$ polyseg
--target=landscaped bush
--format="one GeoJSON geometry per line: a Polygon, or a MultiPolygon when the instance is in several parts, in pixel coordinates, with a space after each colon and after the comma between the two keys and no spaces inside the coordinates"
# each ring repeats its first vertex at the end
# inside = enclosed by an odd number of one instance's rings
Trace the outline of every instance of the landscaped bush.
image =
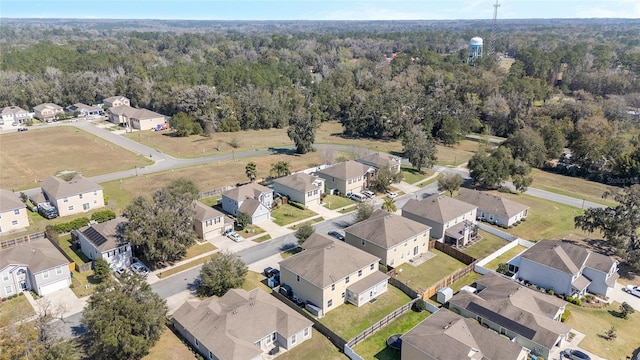
{"type": "Polygon", "coordinates": [[[566,322],[567,318],[568,319],[570,315],[571,314],[569,309],[565,309],[565,310],[562,315],[561,318],[561,322],[566,322]]]}
{"type": "Polygon", "coordinates": [[[292,206],[301,210],[305,210],[307,208],[304,205],[293,201],[289,201],[288,204],[290,204],[292,206]]]}
{"type": "Polygon", "coordinates": [[[73,220],[70,222],[66,223],[62,223],[54,225],[54,228],[57,233],[67,233],[73,230],[76,230],[80,228],[88,225],[90,220],[89,219],[85,217],[81,217],[73,220]]]}
{"type": "Polygon", "coordinates": [[[550,289],[546,291],[548,292],[547,293],[552,296],[554,295],[554,290],[550,289]]]}
{"type": "Polygon", "coordinates": [[[94,212],[91,217],[91,220],[93,220],[99,223],[105,222],[116,218],[116,215],[114,211],[110,210],[102,210],[100,211],[94,212]]]}

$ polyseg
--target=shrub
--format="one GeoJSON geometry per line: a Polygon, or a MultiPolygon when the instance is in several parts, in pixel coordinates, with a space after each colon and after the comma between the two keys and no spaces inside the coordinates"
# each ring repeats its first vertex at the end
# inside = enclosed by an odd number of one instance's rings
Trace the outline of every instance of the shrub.
{"type": "Polygon", "coordinates": [[[108,206],[109,201],[109,197],[107,195],[103,195],[103,199],[105,207],[107,204],[108,206]]]}
{"type": "Polygon", "coordinates": [[[290,204],[292,206],[301,210],[305,210],[307,208],[304,205],[297,202],[291,201],[289,201],[288,204],[290,204]]]}
{"type": "Polygon", "coordinates": [[[566,322],[566,321],[569,317],[571,314],[570,310],[566,308],[561,317],[561,322],[566,322]]]}
{"type": "Polygon", "coordinates": [[[114,211],[110,210],[106,209],[108,210],[103,210],[95,212],[91,215],[91,220],[93,220],[99,223],[105,222],[116,218],[116,215],[114,211]]]}
{"type": "Polygon", "coordinates": [[[421,312],[426,310],[426,306],[424,300],[418,300],[416,301],[415,301],[412,307],[413,310],[417,312],[421,312]]]}
{"type": "Polygon", "coordinates": [[[62,223],[54,225],[55,231],[59,233],[67,233],[73,230],[76,230],[80,228],[88,225],[90,220],[88,218],[84,217],[80,217],[80,218],[75,219],[70,222],[66,223],[62,223]]]}
{"type": "Polygon", "coordinates": [[[554,290],[550,289],[546,291],[548,292],[547,293],[552,296],[555,294],[554,290]]]}

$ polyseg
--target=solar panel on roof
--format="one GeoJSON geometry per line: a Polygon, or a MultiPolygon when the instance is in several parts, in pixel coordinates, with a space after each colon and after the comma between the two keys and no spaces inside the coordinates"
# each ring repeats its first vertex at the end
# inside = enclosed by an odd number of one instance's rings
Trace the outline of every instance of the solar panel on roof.
{"type": "Polygon", "coordinates": [[[87,239],[97,247],[103,244],[108,240],[96,230],[94,228],[90,227],[84,231],[83,234],[87,239]]]}

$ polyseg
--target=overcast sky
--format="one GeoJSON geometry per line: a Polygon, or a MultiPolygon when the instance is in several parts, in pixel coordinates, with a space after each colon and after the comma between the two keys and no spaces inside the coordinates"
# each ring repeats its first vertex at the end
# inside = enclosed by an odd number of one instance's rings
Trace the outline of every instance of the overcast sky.
{"type": "MultiPolygon", "coordinates": [[[[232,20],[430,20],[453,19],[492,19],[495,0],[374,0],[366,1],[344,0],[284,0],[182,0],[0,0],[0,17],[21,18],[95,18],[128,19],[136,18],[153,19],[232,20]]],[[[534,18],[640,18],[640,0],[500,0],[498,18],[509,19],[534,18]]]]}

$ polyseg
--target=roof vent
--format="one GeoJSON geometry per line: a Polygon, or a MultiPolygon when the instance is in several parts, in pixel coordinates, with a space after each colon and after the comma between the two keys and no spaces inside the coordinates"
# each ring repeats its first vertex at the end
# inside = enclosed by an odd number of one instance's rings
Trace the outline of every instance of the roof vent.
{"type": "Polygon", "coordinates": [[[255,302],[250,302],[249,304],[250,306],[254,306],[255,304],[255,302]]]}
{"type": "Polygon", "coordinates": [[[236,314],[238,311],[239,310],[234,310],[232,313],[232,314],[236,314]]]}
{"type": "Polygon", "coordinates": [[[449,327],[448,323],[447,325],[444,326],[443,329],[448,329],[449,327]]]}

